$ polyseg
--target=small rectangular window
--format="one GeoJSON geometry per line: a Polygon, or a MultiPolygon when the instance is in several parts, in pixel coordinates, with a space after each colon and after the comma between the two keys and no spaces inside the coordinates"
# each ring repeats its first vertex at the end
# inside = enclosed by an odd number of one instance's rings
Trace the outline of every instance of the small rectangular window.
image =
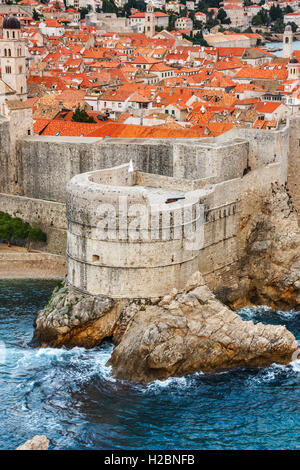
{"type": "Polygon", "coordinates": [[[99,256],[97,255],[93,255],[92,257],[92,261],[95,262],[99,261],[99,256]]]}

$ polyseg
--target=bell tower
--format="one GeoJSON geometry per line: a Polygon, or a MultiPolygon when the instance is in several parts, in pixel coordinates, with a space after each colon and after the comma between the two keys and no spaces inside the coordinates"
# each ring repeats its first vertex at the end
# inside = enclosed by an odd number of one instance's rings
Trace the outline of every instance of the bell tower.
{"type": "Polygon", "coordinates": [[[2,80],[14,90],[15,90],[17,98],[23,101],[27,99],[27,82],[26,73],[25,50],[25,43],[21,36],[20,22],[15,16],[3,19],[3,38],[0,45],[2,80]]]}
{"type": "Polygon", "coordinates": [[[146,37],[148,37],[150,38],[154,36],[155,32],[155,18],[154,7],[151,0],[150,0],[148,4],[147,3],[147,8],[145,16],[145,31],[146,37]]]}
{"type": "Polygon", "coordinates": [[[285,28],[283,38],[283,56],[284,58],[288,58],[290,57],[292,52],[293,34],[292,29],[290,25],[287,25],[285,28]]]}

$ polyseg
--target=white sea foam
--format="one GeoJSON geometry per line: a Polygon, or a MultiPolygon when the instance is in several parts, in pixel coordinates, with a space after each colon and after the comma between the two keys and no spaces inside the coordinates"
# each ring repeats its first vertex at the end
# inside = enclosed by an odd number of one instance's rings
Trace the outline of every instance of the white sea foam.
{"type": "Polygon", "coordinates": [[[111,356],[113,345],[106,345],[101,348],[91,349],[87,349],[80,347],[75,347],[71,349],[60,348],[44,348],[36,349],[8,348],[8,360],[10,364],[11,375],[16,377],[25,370],[43,369],[45,376],[48,369],[53,371],[53,367],[65,366],[64,373],[69,376],[73,376],[74,380],[82,382],[88,381],[92,376],[96,375],[101,376],[104,380],[114,382],[115,380],[111,375],[111,367],[105,365],[111,356]]]}
{"type": "Polygon", "coordinates": [[[143,388],[143,393],[152,392],[160,392],[165,389],[167,390],[174,389],[180,389],[189,388],[195,379],[200,376],[205,374],[202,372],[197,372],[188,376],[178,377],[170,377],[165,380],[156,380],[148,384],[144,390],[143,388]]]}
{"type": "Polygon", "coordinates": [[[298,359],[296,360],[291,362],[290,365],[294,371],[300,373],[300,359],[298,359]]]}
{"type": "MultiPolygon", "coordinates": [[[[276,311],[270,307],[265,305],[260,305],[262,306],[249,307],[245,307],[241,309],[236,313],[238,313],[244,318],[246,318],[250,320],[261,316],[262,313],[268,313],[272,312],[272,314],[278,316],[278,318],[285,320],[290,320],[294,318],[296,318],[294,317],[300,313],[297,311],[289,310],[291,311],[284,311],[276,310],[276,311]]],[[[267,320],[267,317],[264,319],[267,320]]]]}

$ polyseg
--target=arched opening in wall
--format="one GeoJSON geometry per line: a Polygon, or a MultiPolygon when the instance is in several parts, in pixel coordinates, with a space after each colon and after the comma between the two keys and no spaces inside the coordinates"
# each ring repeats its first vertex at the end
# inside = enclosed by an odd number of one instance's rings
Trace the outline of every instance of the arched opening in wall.
{"type": "Polygon", "coordinates": [[[92,257],[92,261],[95,262],[99,261],[99,256],[97,255],[93,255],[92,257]]]}
{"type": "Polygon", "coordinates": [[[8,49],[8,56],[11,57],[11,49],[8,49]]]}
{"type": "Polygon", "coordinates": [[[7,54],[7,49],[4,49],[4,55],[6,58],[7,54]]]}

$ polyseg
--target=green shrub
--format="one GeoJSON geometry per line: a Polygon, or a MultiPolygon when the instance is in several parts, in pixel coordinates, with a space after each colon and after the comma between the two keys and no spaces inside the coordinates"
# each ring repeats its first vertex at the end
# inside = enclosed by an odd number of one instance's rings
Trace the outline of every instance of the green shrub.
{"type": "Polygon", "coordinates": [[[26,242],[27,247],[29,247],[31,242],[46,242],[48,236],[39,228],[32,227],[28,222],[24,222],[21,218],[17,217],[13,217],[6,213],[0,211],[0,239],[9,242],[7,244],[14,243],[18,240],[22,240],[26,242]]]}

